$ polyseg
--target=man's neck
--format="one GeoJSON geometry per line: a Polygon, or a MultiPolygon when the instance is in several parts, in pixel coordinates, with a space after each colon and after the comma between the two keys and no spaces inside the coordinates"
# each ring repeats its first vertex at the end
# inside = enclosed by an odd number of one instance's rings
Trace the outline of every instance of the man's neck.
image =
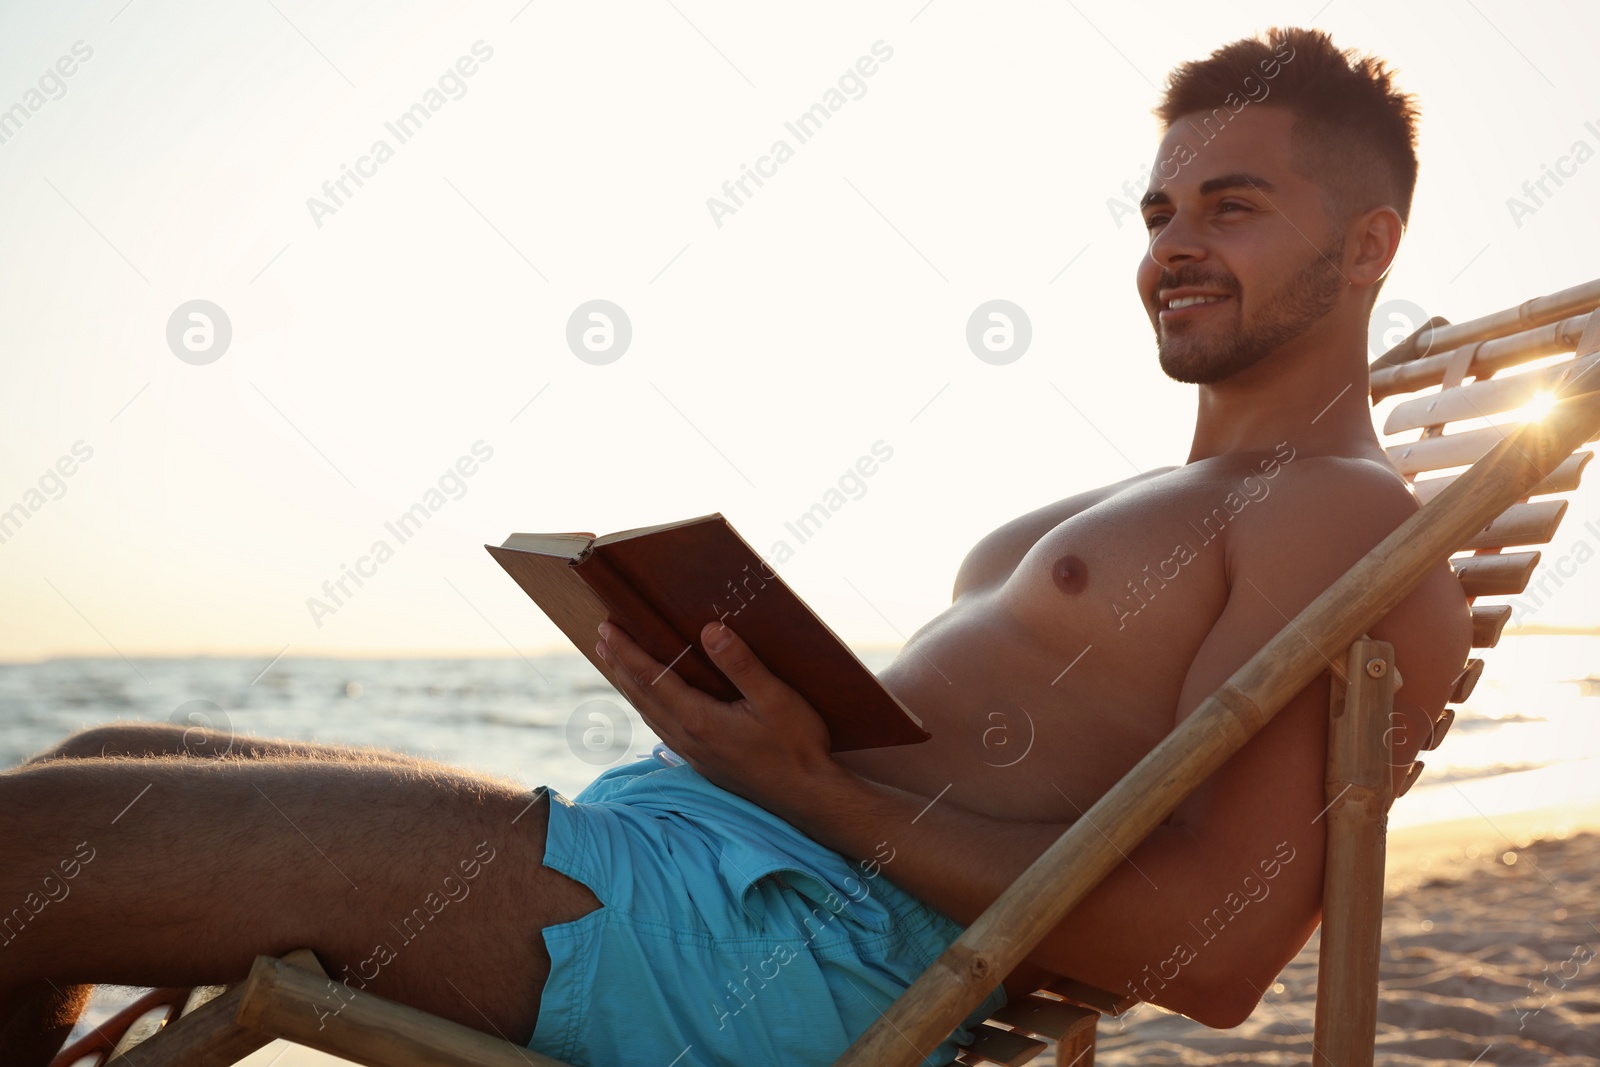
{"type": "Polygon", "coordinates": [[[1345,352],[1322,351],[1278,352],[1226,381],[1199,386],[1197,420],[1188,463],[1217,456],[1271,451],[1286,441],[1301,455],[1338,455],[1374,457],[1383,452],[1373,427],[1368,403],[1369,383],[1367,366],[1361,348],[1349,347],[1345,352]]]}

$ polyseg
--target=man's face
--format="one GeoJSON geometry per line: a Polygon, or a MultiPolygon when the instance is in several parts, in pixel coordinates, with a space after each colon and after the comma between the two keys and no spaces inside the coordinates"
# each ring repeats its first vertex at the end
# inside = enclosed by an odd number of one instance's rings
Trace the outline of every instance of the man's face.
{"type": "Polygon", "coordinates": [[[1174,380],[1200,384],[1217,382],[1239,373],[1316,326],[1338,303],[1347,282],[1339,270],[1344,236],[1322,203],[1322,187],[1292,172],[1289,139],[1294,113],[1283,107],[1249,105],[1222,125],[1202,125],[1203,113],[1177,120],[1162,141],[1142,208],[1151,243],[1137,271],[1137,285],[1157,336],[1161,368],[1174,380]],[[1202,296],[1207,301],[1173,309],[1170,302],[1202,296]]]}

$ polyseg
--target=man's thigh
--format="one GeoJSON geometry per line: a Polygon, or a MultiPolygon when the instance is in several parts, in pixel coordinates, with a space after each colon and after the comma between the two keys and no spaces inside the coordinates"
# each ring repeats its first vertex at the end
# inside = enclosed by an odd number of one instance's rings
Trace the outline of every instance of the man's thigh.
{"type": "Polygon", "coordinates": [[[89,758],[56,760],[0,774],[0,838],[7,854],[1,869],[0,922],[7,985],[32,980],[177,986],[238,980],[256,955],[311,946],[334,976],[354,985],[524,1044],[532,1032],[547,964],[541,927],[574,920],[599,905],[588,889],[542,866],[548,801],[514,784],[418,764],[291,759],[89,758]]]}
{"type": "Polygon", "coordinates": [[[161,721],[117,720],[89,727],[70,736],[56,746],[29,761],[35,763],[64,758],[95,758],[109,756],[134,756],[143,757],[184,755],[197,757],[249,759],[289,757],[354,762],[385,762],[449,769],[431,761],[380,748],[344,746],[252,736],[221,729],[161,721]]]}

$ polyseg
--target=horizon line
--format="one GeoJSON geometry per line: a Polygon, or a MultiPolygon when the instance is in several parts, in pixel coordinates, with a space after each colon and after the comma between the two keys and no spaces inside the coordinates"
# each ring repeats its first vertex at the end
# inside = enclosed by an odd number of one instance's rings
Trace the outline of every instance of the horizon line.
{"type": "MultiPolygon", "coordinates": [[[[63,661],[158,661],[212,659],[255,660],[298,659],[358,659],[381,660],[430,659],[514,659],[535,657],[568,656],[587,659],[579,650],[568,644],[543,646],[530,650],[462,649],[313,649],[302,652],[293,651],[293,646],[278,652],[238,650],[121,654],[114,652],[49,652],[31,656],[0,653],[0,666],[27,665],[63,661]]],[[[867,643],[859,644],[845,642],[853,650],[900,649],[904,644],[867,643]]]]}
{"type": "MultiPolygon", "coordinates": [[[[586,657],[569,643],[544,645],[525,650],[507,650],[484,647],[429,649],[331,649],[323,648],[295,651],[293,644],[277,652],[249,649],[143,652],[139,653],[52,651],[29,655],[0,652],[0,666],[28,665],[60,661],[149,661],[206,659],[273,660],[277,658],[304,659],[400,660],[413,659],[506,659],[559,656],[586,657]]],[[[1501,636],[1600,636],[1600,625],[1571,625],[1529,623],[1507,625],[1501,636]]],[[[852,651],[899,650],[905,643],[866,642],[860,643],[844,641],[852,651]]]]}

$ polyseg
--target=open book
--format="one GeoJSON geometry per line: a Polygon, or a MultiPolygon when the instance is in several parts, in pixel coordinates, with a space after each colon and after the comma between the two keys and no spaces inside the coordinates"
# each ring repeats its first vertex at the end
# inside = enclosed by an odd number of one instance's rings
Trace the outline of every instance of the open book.
{"type": "Polygon", "coordinates": [[[709,622],[723,620],[744,640],[771,672],[805,697],[828,725],[833,752],[916,743],[929,739],[920,722],[739,536],[719,512],[705,516],[596,537],[590,533],[512,534],[501,547],[484,547],[604,676],[616,684],[611,667],[594,652],[599,622],[609,620],[622,628],[650,655],[692,685],[723,701],[737,701],[743,694],[714,665],[700,643],[700,631],[709,622]]]}

